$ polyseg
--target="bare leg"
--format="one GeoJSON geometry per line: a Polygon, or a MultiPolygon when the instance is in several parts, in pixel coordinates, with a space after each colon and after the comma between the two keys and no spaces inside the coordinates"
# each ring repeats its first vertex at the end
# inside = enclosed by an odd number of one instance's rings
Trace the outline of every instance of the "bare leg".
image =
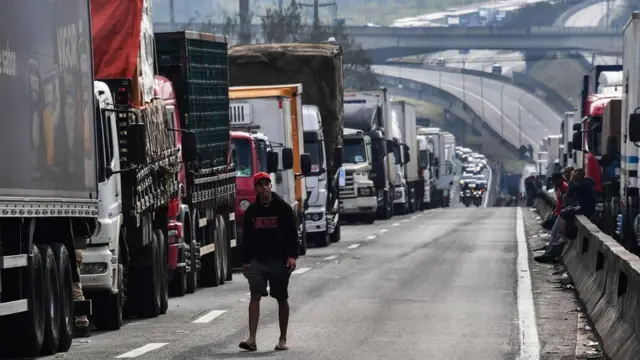
{"type": "Polygon", "coordinates": [[[249,307],[249,340],[256,344],[256,339],[257,330],[260,314],[260,304],[261,296],[252,295],[250,300],[249,307]]]}
{"type": "Polygon", "coordinates": [[[279,307],[278,312],[280,331],[280,337],[278,345],[281,346],[286,346],[287,338],[287,331],[289,319],[290,308],[287,299],[279,299],[278,302],[279,307]]]}

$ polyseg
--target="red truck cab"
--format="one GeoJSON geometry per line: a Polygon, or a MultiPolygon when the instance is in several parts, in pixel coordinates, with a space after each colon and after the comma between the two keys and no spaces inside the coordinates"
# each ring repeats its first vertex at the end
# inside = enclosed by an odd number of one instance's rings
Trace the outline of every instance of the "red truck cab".
{"type": "MultiPolygon", "coordinates": [[[[169,203],[168,212],[169,223],[168,228],[167,250],[168,260],[168,278],[170,293],[174,296],[180,296],[195,291],[195,289],[187,288],[185,280],[190,268],[187,260],[195,239],[191,234],[191,228],[188,223],[185,230],[185,219],[189,219],[189,208],[181,201],[187,193],[186,171],[184,165],[181,161],[181,168],[178,176],[181,189],[169,203]]],[[[175,130],[173,134],[177,149],[181,149],[182,139],[179,114],[173,86],[170,80],[162,76],[155,76],[154,94],[165,102],[165,110],[168,114],[167,118],[172,119],[172,123],[167,125],[175,130]]]]}

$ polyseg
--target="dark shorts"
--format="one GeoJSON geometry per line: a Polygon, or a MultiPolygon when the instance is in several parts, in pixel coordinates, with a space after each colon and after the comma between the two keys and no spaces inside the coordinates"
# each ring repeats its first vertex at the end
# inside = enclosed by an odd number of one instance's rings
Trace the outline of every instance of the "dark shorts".
{"type": "Polygon", "coordinates": [[[291,273],[283,260],[251,260],[246,276],[249,282],[250,292],[252,296],[262,296],[267,290],[267,283],[270,288],[270,296],[281,300],[288,299],[288,286],[291,273]]]}

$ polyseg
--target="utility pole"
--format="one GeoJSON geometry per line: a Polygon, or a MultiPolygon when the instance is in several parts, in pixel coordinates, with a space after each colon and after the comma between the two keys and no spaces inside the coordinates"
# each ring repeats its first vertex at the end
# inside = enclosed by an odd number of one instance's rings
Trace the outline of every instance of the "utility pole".
{"type": "Polygon", "coordinates": [[[240,44],[247,44],[251,43],[252,34],[251,33],[251,15],[249,9],[249,0],[239,0],[239,26],[240,24],[239,40],[238,38],[240,44]]]}
{"type": "Polygon", "coordinates": [[[171,27],[173,30],[173,28],[175,24],[175,13],[174,0],[170,0],[169,4],[170,8],[170,19],[171,27]]]}
{"type": "Polygon", "coordinates": [[[321,25],[319,12],[319,8],[324,7],[334,7],[334,21],[336,20],[337,14],[337,5],[336,1],[324,3],[320,3],[319,0],[313,0],[313,4],[308,4],[302,3],[298,4],[302,7],[313,7],[313,29],[315,33],[320,29],[321,25]]]}

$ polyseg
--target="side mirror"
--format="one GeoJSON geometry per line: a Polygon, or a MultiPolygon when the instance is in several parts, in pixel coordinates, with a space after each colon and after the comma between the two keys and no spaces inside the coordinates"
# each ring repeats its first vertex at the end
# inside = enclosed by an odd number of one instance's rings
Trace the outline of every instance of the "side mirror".
{"type": "Polygon", "coordinates": [[[335,148],[334,146],[333,161],[333,168],[336,170],[342,167],[343,158],[343,147],[337,146],[335,148]]]}
{"type": "Polygon", "coordinates": [[[582,134],[579,132],[574,132],[572,136],[572,146],[573,150],[580,151],[584,150],[583,149],[582,146],[582,134]]]}
{"type": "Polygon", "coordinates": [[[569,158],[571,158],[571,154],[573,151],[573,141],[568,141],[567,144],[567,154],[569,154],[569,158]]]}
{"type": "Polygon", "coordinates": [[[301,171],[302,175],[308,175],[311,171],[311,167],[312,167],[310,154],[306,153],[302,153],[300,156],[301,171]]]}
{"type": "Polygon", "coordinates": [[[628,130],[628,140],[631,142],[640,142],[640,113],[633,113],[629,115],[628,130]]]}
{"type": "Polygon", "coordinates": [[[574,123],[572,127],[573,131],[581,131],[582,129],[582,124],[580,123],[574,123]]]}
{"type": "Polygon", "coordinates": [[[410,163],[411,159],[409,146],[406,145],[402,148],[404,148],[404,164],[410,163]]]}
{"type": "Polygon", "coordinates": [[[195,133],[190,131],[184,131],[181,135],[181,149],[183,162],[187,163],[194,162],[197,156],[197,146],[195,133]]]}
{"type": "Polygon", "coordinates": [[[274,151],[271,151],[267,153],[267,172],[270,173],[277,173],[279,164],[278,153],[274,151]]]}
{"type": "Polygon", "coordinates": [[[140,165],[147,163],[147,153],[146,148],[147,144],[146,133],[146,128],[144,123],[132,123],[127,128],[127,161],[132,164],[140,165]]]}
{"type": "Polygon", "coordinates": [[[394,142],[391,140],[386,140],[386,146],[387,154],[390,154],[394,152],[394,142]]]}
{"type": "Polygon", "coordinates": [[[282,151],[282,166],[283,170],[288,170],[293,169],[294,162],[293,151],[291,148],[283,148],[282,151]]]}

